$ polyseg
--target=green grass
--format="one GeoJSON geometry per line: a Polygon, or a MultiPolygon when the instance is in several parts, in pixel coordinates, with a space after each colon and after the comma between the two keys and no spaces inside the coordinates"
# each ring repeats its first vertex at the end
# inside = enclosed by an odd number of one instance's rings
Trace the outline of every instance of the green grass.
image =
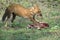
{"type": "MultiPolygon", "coordinates": [[[[32,6],[33,4],[36,4],[34,2],[36,2],[36,0],[32,2],[29,2],[25,0],[22,0],[22,1],[21,0],[11,0],[7,2],[6,0],[0,0],[0,40],[60,40],[60,18],[59,17],[56,18],[56,16],[60,16],[60,10],[59,9],[60,9],[60,5],[57,6],[54,6],[55,8],[52,8],[53,6],[52,5],[53,5],[53,2],[49,2],[49,4],[44,4],[47,3],[47,1],[44,1],[45,3],[41,3],[41,5],[40,6],[42,6],[42,7],[40,7],[42,11],[43,17],[42,21],[47,22],[49,24],[49,27],[47,29],[41,29],[42,30],[34,29],[34,28],[33,29],[27,29],[27,25],[33,23],[27,19],[25,19],[20,17],[17,17],[13,23],[13,24],[12,24],[14,27],[9,27],[9,28],[6,28],[4,27],[4,23],[1,22],[1,18],[6,8],[10,3],[19,3],[19,4],[22,4],[25,7],[27,8],[28,7],[32,6]],[[47,15],[46,13],[48,13],[48,16],[46,16],[47,15]],[[45,5],[47,5],[46,8],[45,5]],[[50,7],[47,7],[49,5],[50,7]],[[52,4],[50,5],[50,4],[52,4]],[[49,9],[51,9],[49,10],[49,9]],[[32,4],[33,3],[33,4],[32,4]],[[42,5],[43,5],[43,6],[42,5]]],[[[37,17],[37,19],[39,19],[40,22],[41,20],[37,17]]],[[[40,2],[39,2],[40,3],[40,2]]]]}
{"type": "Polygon", "coordinates": [[[60,34],[59,36],[60,31],[58,34],[58,31],[60,30],[57,30],[53,32],[49,32],[48,28],[47,30],[45,29],[40,30],[34,29],[30,29],[23,28],[16,30],[12,29],[6,30],[0,30],[0,40],[59,40],[60,38],[60,34]]]}

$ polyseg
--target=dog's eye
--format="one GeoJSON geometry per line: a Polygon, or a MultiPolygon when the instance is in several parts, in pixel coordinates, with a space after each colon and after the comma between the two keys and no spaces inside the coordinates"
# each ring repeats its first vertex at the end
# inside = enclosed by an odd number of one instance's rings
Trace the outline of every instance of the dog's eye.
{"type": "Polygon", "coordinates": [[[41,11],[38,11],[39,14],[41,11]]]}
{"type": "Polygon", "coordinates": [[[40,11],[36,12],[39,13],[40,13],[40,11]]]}

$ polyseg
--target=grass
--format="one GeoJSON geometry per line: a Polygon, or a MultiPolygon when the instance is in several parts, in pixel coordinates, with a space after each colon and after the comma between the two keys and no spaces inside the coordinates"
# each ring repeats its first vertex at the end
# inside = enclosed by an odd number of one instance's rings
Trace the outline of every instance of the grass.
{"type": "Polygon", "coordinates": [[[60,34],[59,36],[60,31],[58,34],[59,29],[53,32],[49,32],[49,29],[46,30],[46,29],[39,30],[35,29],[30,29],[23,28],[16,30],[12,29],[6,30],[0,30],[0,39],[3,40],[59,40],[60,38],[60,34]]]}
{"type": "MultiPolygon", "coordinates": [[[[45,7],[46,4],[45,3],[43,3],[40,5],[41,6],[42,14],[43,14],[44,19],[41,20],[48,23],[49,24],[49,27],[47,29],[38,30],[38,29],[27,29],[27,25],[33,23],[27,19],[25,19],[20,17],[17,17],[13,23],[13,25],[14,27],[12,28],[12,27],[10,27],[8,29],[3,26],[4,24],[1,22],[1,18],[7,6],[11,3],[19,3],[26,7],[26,8],[32,6],[32,3],[28,2],[28,1],[24,1],[24,0],[21,1],[21,0],[18,1],[18,0],[14,0],[12,1],[12,0],[9,1],[7,2],[6,0],[2,0],[2,1],[0,0],[0,3],[1,5],[0,6],[2,7],[0,8],[1,10],[0,10],[0,40],[60,40],[60,19],[59,16],[60,16],[59,8],[60,8],[60,6],[59,5],[57,7],[54,8],[51,8],[49,7],[49,8],[45,7]],[[48,13],[48,16],[46,16],[47,14],[46,13],[48,13]],[[51,9],[50,11],[49,9],[51,9]],[[58,16],[56,17],[56,16],[58,16]],[[44,4],[44,5],[43,4],[44,4]],[[42,5],[43,5],[43,6],[42,5]]],[[[49,5],[48,3],[47,5],[49,5]]],[[[40,18],[39,21],[40,21],[40,18]]],[[[33,2],[34,3],[34,2],[33,2]]],[[[47,2],[46,2],[47,3],[47,2]]],[[[38,18],[38,17],[37,17],[38,18]]]]}

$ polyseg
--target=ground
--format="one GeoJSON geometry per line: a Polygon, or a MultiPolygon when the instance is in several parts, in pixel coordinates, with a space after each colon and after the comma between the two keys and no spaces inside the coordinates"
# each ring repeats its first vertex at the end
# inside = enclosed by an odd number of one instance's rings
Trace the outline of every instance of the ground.
{"type": "Polygon", "coordinates": [[[60,40],[60,1],[58,0],[34,0],[36,1],[32,0],[28,0],[30,1],[24,0],[26,1],[22,0],[23,1],[19,0],[20,1],[16,0],[9,0],[11,1],[7,0],[0,0],[0,40],[60,40]],[[4,23],[2,23],[1,19],[5,11],[6,7],[10,4],[12,3],[16,3],[21,4],[25,7],[27,8],[32,7],[33,4],[37,3],[39,6],[41,10],[43,17],[43,19],[41,19],[37,17],[35,18],[39,20],[39,21],[43,20],[41,21],[46,22],[49,24],[49,27],[45,29],[37,30],[39,29],[27,29],[27,25],[33,23],[27,19],[25,19],[21,17],[19,17],[17,16],[13,23],[13,26],[15,27],[10,27],[6,28],[4,27],[4,23]]]}

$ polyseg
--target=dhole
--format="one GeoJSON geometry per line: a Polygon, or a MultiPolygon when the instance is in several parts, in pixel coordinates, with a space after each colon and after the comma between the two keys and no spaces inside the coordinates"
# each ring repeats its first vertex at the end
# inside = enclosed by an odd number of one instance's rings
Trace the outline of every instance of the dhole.
{"type": "Polygon", "coordinates": [[[6,9],[4,14],[2,18],[2,21],[5,21],[6,20],[6,27],[8,23],[7,22],[11,17],[12,16],[11,22],[13,22],[16,16],[20,16],[21,17],[30,19],[33,23],[34,23],[38,22],[35,20],[35,15],[38,14],[41,18],[42,16],[41,11],[37,5],[32,6],[34,7],[28,8],[28,9],[19,4],[13,4],[9,5],[6,9]],[[7,18],[8,19],[6,19],[6,18],[7,18]]]}

